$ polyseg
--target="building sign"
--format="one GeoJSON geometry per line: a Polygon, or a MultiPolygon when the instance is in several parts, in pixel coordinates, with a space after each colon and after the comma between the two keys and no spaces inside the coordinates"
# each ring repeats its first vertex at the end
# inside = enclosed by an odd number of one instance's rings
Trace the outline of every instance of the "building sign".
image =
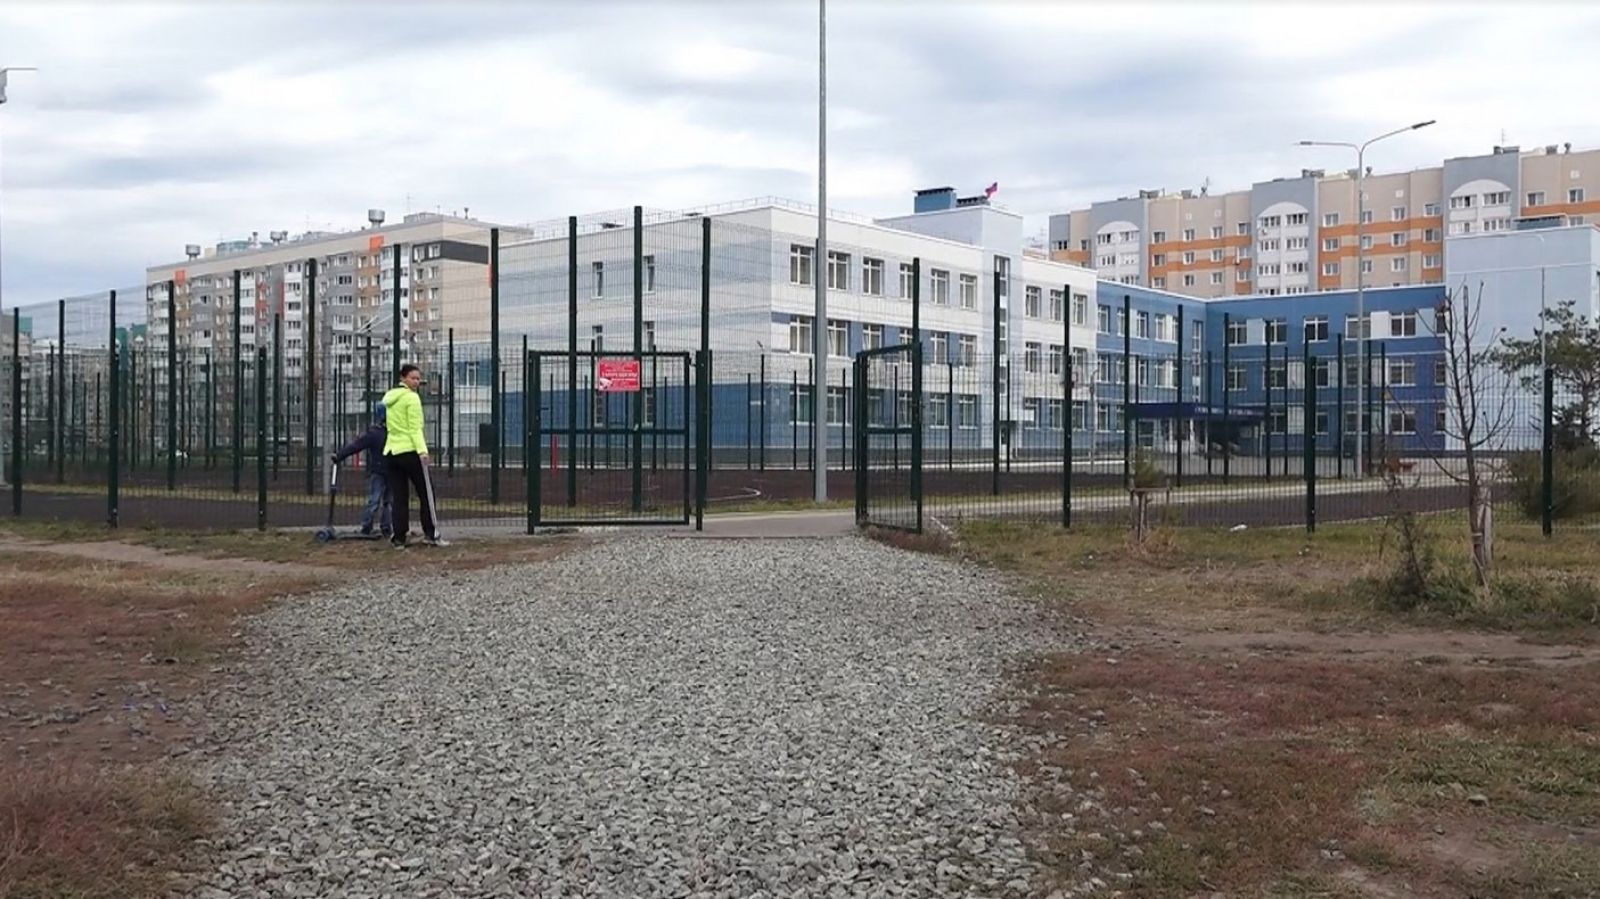
{"type": "Polygon", "coordinates": [[[638,392],[640,388],[640,361],[635,359],[601,359],[598,364],[597,389],[602,392],[638,392]]]}

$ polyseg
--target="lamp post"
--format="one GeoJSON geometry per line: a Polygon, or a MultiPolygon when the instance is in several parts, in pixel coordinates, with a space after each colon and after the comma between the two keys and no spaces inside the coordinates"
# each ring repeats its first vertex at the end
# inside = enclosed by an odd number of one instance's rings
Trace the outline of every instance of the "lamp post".
{"type": "MultiPolygon", "coordinates": [[[[1367,342],[1370,338],[1370,324],[1365,315],[1364,292],[1365,280],[1364,261],[1364,223],[1365,213],[1363,185],[1365,175],[1364,154],[1368,146],[1385,139],[1432,125],[1436,120],[1430,119],[1376,136],[1362,143],[1302,140],[1296,143],[1300,146],[1319,146],[1351,148],[1357,151],[1356,185],[1357,213],[1356,231],[1357,245],[1357,316],[1360,332],[1357,344],[1358,378],[1356,388],[1357,408],[1361,409],[1367,374],[1367,342]]],[[[1361,439],[1363,426],[1362,415],[1359,411],[1356,417],[1355,450],[1356,478],[1365,477],[1361,439]]]]}
{"type": "MultiPolygon", "coordinates": [[[[6,92],[7,80],[9,72],[26,71],[37,71],[36,67],[26,66],[12,66],[8,67],[0,67],[0,105],[4,104],[7,99],[6,92]]],[[[3,293],[0,293],[0,309],[3,309],[3,293]]],[[[0,175],[0,183],[3,183],[3,175],[0,175]]],[[[0,265],[0,271],[3,271],[3,265],[0,265]]],[[[0,283],[1,288],[4,283],[0,283]]]]}

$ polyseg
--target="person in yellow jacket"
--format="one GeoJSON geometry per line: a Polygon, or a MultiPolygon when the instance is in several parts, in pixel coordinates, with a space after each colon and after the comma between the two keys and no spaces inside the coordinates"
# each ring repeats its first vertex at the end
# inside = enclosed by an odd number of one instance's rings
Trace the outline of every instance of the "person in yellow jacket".
{"type": "Polygon", "coordinates": [[[406,545],[409,525],[409,494],[412,488],[417,492],[426,544],[444,545],[438,536],[436,520],[425,478],[424,467],[428,461],[428,449],[424,434],[423,408],[418,391],[423,376],[418,366],[407,364],[400,368],[400,385],[388,391],[381,400],[387,409],[388,433],[383,452],[389,467],[392,499],[392,544],[399,549],[406,545]]]}

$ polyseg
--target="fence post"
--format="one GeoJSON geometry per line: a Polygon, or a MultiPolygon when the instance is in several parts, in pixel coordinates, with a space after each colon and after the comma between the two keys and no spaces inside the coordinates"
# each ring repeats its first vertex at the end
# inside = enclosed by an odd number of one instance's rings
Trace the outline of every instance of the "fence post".
{"type": "Polygon", "coordinates": [[[764,347],[759,357],[760,385],[759,426],[759,470],[765,471],[767,455],[767,430],[768,424],[766,400],[768,396],[767,369],[767,355],[764,347]]]}
{"type": "Polygon", "coordinates": [[[233,363],[233,389],[231,400],[233,411],[232,446],[232,491],[237,494],[242,490],[243,399],[243,369],[241,327],[242,305],[241,273],[238,268],[232,271],[233,303],[232,341],[233,363]]]}
{"type": "MultiPolygon", "coordinates": [[[[1271,386],[1272,354],[1271,328],[1269,326],[1265,334],[1263,370],[1264,404],[1261,443],[1261,456],[1264,462],[1265,480],[1270,484],[1272,476],[1271,456],[1272,414],[1272,390],[1271,386]]],[[[1287,371],[1286,369],[1284,396],[1285,424],[1287,424],[1287,371]]]]}
{"type": "Polygon", "coordinates": [[[542,405],[541,357],[530,355],[525,348],[523,353],[525,412],[524,430],[526,491],[527,499],[527,534],[532,535],[540,523],[542,515],[542,490],[543,450],[541,445],[543,432],[542,405]]]}
{"type": "Polygon", "coordinates": [[[1553,470],[1554,452],[1553,426],[1554,418],[1553,408],[1554,382],[1553,368],[1546,367],[1543,373],[1542,445],[1541,460],[1542,464],[1541,489],[1541,527],[1543,536],[1550,537],[1553,531],[1554,499],[1554,474],[1553,470]]]}
{"type": "Polygon", "coordinates": [[[696,415],[695,440],[695,504],[694,509],[695,527],[697,531],[703,530],[703,518],[708,496],[708,478],[711,424],[709,412],[710,376],[710,350],[702,348],[696,353],[695,378],[695,411],[696,415]]]}
{"type": "Polygon", "coordinates": [[[1184,322],[1184,307],[1180,304],[1177,311],[1177,350],[1175,362],[1176,372],[1175,386],[1176,396],[1175,414],[1178,433],[1176,440],[1177,452],[1175,485],[1181,489],[1183,485],[1184,455],[1186,440],[1185,418],[1183,412],[1185,374],[1184,359],[1185,353],[1184,322]]]}
{"type": "MultiPolygon", "coordinates": [[[[57,362],[55,419],[57,423],[56,476],[56,484],[65,483],[65,458],[67,451],[67,436],[70,430],[67,419],[67,397],[65,325],[66,319],[65,309],[66,305],[65,300],[58,300],[57,362]]],[[[169,312],[169,336],[171,318],[169,312]]]]}
{"type": "Polygon", "coordinates": [[[1344,443],[1345,429],[1344,422],[1346,411],[1344,385],[1346,368],[1345,363],[1345,335],[1341,332],[1337,346],[1337,368],[1335,384],[1337,412],[1333,424],[1335,435],[1336,479],[1343,480],[1344,443]]]}
{"type": "Polygon", "coordinates": [[[1304,406],[1302,435],[1304,472],[1306,487],[1306,531],[1314,534],[1316,522],[1316,395],[1315,362],[1311,356],[1309,341],[1304,349],[1305,359],[1303,366],[1304,394],[1304,406]]]}
{"type": "Polygon", "coordinates": [[[117,291],[111,290],[109,296],[108,366],[107,377],[109,396],[107,404],[108,430],[107,438],[108,460],[107,522],[109,527],[117,528],[119,520],[119,485],[121,405],[120,386],[120,364],[116,317],[117,291]]]}
{"type": "Polygon", "coordinates": [[[257,530],[265,530],[267,519],[268,472],[266,444],[268,434],[267,413],[267,351],[265,346],[258,343],[256,351],[256,382],[255,389],[257,480],[257,530]]]}
{"type": "Polygon", "coordinates": [[[282,396],[282,353],[283,349],[282,330],[282,312],[275,312],[273,316],[273,350],[271,404],[271,438],[272,476],[275,481],[280,473],[280,443],[283,435],[281,408],[282,396]]]}
{"type": "Polygon", "coordinates": [[[1131,296],[1125,293],[1123,307],[1123,345],[1124,353],[1123,366],[1124,372],[1122,417],[1123,439],[1123,487],[1127,488],[1132,486],[1131,472],[1133,424],[1132,407],[1132,388],[1135,378],[1131,348],[1131,296]]]}
{"type": "Polygon", "coordinates": [[[313,257],[306,261],[306,308],[307,328],[304,343],[305,364],[304,397],[305,428],[305,492],[307,496],[314,495],[316,488],[315,468],[321,462],[316,449],[316,396],[317,386],[316,363],[316,314],[317,260],[313,257]]]}
{"type": "Polygon", "coordinates": [[[12,329],[11,414],[11,442],[12,514],[19,517],[22,513],[22,491],[23,469],[21,453],[24,441],[21,410],[22,392],[22,372],[20,346],[20,307],[14,307],[12,329]]]}
{"type": "Polygon", "coordinates": [[[454,357],[454,330],[451,326],[447,331],[447,370],[445,378],[448,403],[446,411],[447,423],[446,454],[447,472],[453,476],[455,467],[456,445],[456,395],[454,387],[455,362],[454,357]]]}
{"type": "Polygon", "coordinates": [[[1220,379],[1222,391],[1222,430],[1224,438],[1221,442],[1223,461],[1222,471],[1224,484],[1229,484],[1231,472],[1232,426],[1230,411],[1231,387],[1230,383],[1231,367],[1231,314],[1224,312],[1223,319],[1222,370],[1220,379]]]}
{"type": "Polygon", "coordinates": [[[854,405],[856,451],[855,458],[855,519],[858,527],[863,525],[867,518],[867,470],[869,462],[869,439],[867,429],[867,377],[866,356],[858,354],[854,362],[855,375],[853,379],[861,396],[854,405]]]}
{"type": "MultiPolygon", "coordinates": [[[[1062,499],[1061,519],[1063,528],[1071,528],[1072,473],[1073,461],[1073,396],[1075,388],[1075,374],[1071,365],[1069,348],[1064,348],[1063,365],[1064,375],[1063,434],[1062,499]]],[[[1064,304],[1064,319],[1069,318],[1064,304]]]]}
{"type": "Polygon", "coordinates": [[[569,216],[568,223],[568,371],[567,394],[568,455],[567,472],[567,506],[576,507],[577,481],[577,460],[578,368],[577,354],[578,280],[578,220],[576,216],[569,216]]]}

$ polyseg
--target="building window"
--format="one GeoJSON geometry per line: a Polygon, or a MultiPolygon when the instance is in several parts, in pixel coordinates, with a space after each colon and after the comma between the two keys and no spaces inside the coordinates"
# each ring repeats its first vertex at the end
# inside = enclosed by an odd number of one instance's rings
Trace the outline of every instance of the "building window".
{"type": "Polygon", "coordinates": [[[902,263],[899,266],[899,297],[909,300],[913,297],[914,289],[914,270],[912,264],[902,263]]]}
{"type": "Polygon", "coordinates": [[[949,305],[949,274],[948,270],[930,269],[930,301],[936,305],[949,305]]]}
{"type": "Polygon", "coordinates": [[[1223,230],[1222,226],[1212,226],[1211,231],[1211,239],[1220,239],[1223,235],[1223,230]]]}
{"type": "Polygon", "coordinates": [[[1211,250],[1211,261],[1215,263],[1219,263],[1223,261],[1223,250],[1219,248],[1211,250]]]}
{"type": "Polygon", "coordinates": [[[1509,230],[1510,224],[1509,218],[1500,217],[1502,218],[1487,218],[1482,220],[1482,230],[1485,232],[1492,232],[1509,230]]]}
{"type": "Polygon", "coordinates": [[[1087,314],[1088,298],[1086,294],[1073,294],[1073,324],[1087,325],[1087,314]]]}
{"type": "Polygon", "coordinates": [[[1308,262],[1300,261],[1295,262],[1290,262],[1285,264],[1285,272],[1292,274],[1306,274],[1308,262]]]}
{"type": "Polygon", "coordinates": [[[1322,342],[1329,340],[1329,322],[1327,316],[1315,316],[1304,319],[1304,341],[1309,342],[1322,342]]]}
{"type": "Polygon", "coordinates": [[[1527,193],[1526,206],[1541,206],[1545,204],[1545,197],[1546,195],[1544,191],[1535,191],[1527,193]]]}
{"type": "Polygon", "coordinates": [[[1225,384],[1225,389],[1233,391],[1246,389],[1247,375],[1246,368],[1241,365],[1230,365],[1226,371],[1225,384]]]}
{"type": "Polygon", "coordinates": [[[1193,251],[1184,251],[1182,258],[1183,265],[1192,265],[1195,260],[1195,255],[1193,251]]]}
{"type": "Polygon", "coordinates": [[[828,262],[827,275],[827,288],[831,290],[848,291],[850,285],[849,276],[850,254],[830,251],[827,255],[828,262]]]}
{"type": "Polygon", "coordinates": [[[1307,215],[1304,213],[1293,213],[1285,216],[1285,224],[1289,226],[1305,225],[1307,221],[1307,215]]]}
{"type": "Polygon", "coordinates": [[[1494,192],[1483,194],[1483,206],[1509,205],[1510,201],[1510,195],[1509,191],[1494,192]]]}
{"type": "Polygon", "coordinates": [[[813,281],[813,270],[814,248],[792,243],[790,259],[790,279],[792,284],[801,285],[811,285],[813,281]]]}
{"type": "Polygon", "coordinates": [[[1042,289],[1037,286],[1025,286],[1025,308],[1024,313],[1027,318],[1041,318],[1042,289]]]}
{"type": "Polygon", "coordinates": [[[1374,240],[1372,235],[1363,235],[1360,239],[1360,245],[1362,250],[1369,250],[1373,248],[1374,244],[1374,240]]]}
{"type": "Polygon", "coordinates": [[[1112,334],[1112,319],[1110,307],[1106,305],[1098,305],[1097,310],[1097,332],[1101,334],[1112,334]]]}
{"type": "Polygon", "coordinates": [[[1389,433],[1400,435],[1411,435],[1416,433],[1416,412],[1414,408],[1400,407],[1389,410],[1389,433]]]}
{"type": "Polygon", "coordinates": [[[1365,210],[1361,212],[1360,221],[1363,224],[1371,224],[1374,220],[1374,214],[1372,210],[1365,210]]]}
{"type": "Polygon", "coordinates": [[[977,284],[977,275],[963,274],[960,277],[960,304],[962,309],[972,309],[976,308],[977,284]]]}
{"type": "Polygon", "coordinates": [[[1052,321],[1061,322],[1065,313],[1065,300],[1063,291],[1053,289],[1049,292],[1050,310],[1050,317],[1052,321]]]}
{"type": "Polygon", "coordinates": [[[1062,366],[1064,359],[1064,355],[1062,346],[1053,344],[1048,347],[1048,370],[1050,374],[1059,375],[1062,373],[1062,366]]]}
{"type": "Polygon", "coordinates": [[[1265,228],[1277,228],[1281,226],[1282,220],[1280,216],[1264,216],[1260,218],[1260,227],[1265,228]]]}
{"type": "Polygon", "coordinates": [[[1391,208],[1391,221],[1396,222],[1400,222],[1406,220],[1406,207],[1402,206],[1396,206],[1391,208]]]}
{"type": "Polygon", "coordinates": [[[644,272],[643,270],[644,292],[649,293],[653,293],[656,288],[656,264],[654,255],[645,255],[643,258],[644,272]]]}
{"type": "Polygon", "coordinates": [[[812,352],[812,319],[807,316],[791,316],[789,323],[789,336],[790,352],[798,354],[808,354],[812,352]]]}
{"type": "Polygon", "coordinates": [[[811,385],[805,384],[795,384],[791,390],[791,421],[796,424],[809,423],[812,419],[811,385]]]}
{"type": "Polygon", "coordinates": [[[973,394],[962,394],[957,397],[958,426],[962,428],[976,428],[978,423],[977,406],[977,396],[973,394]]]}
{"type": "Polygon", "coordinates": [[[880,349],[884,344],[884,326],[880,324],[864,324],[863,329],[863,350],[880,349]]]}
{"type": "Polygon", "coordinates": [[[1287,342],[1287,319],[1265,319],[1265,339],[1268,344],[1282,344],[1287,342]]]}
{"type": "Polygon", "coordinates": [[[844,357],[849,355],[848,346],[848,323],[842,320],[828,319],[827,326],[828,352],[830,356],[844,357]]]}
{"type": "Polygon", "coordinates": [[[1439,205],[1435,202],[1429,202],[1424,205],[1424,216],[1438,216],[1440,213],[1439,205]]]}
{"type": "Polygon", "coordinates": [[[1438,254],[1430,254],[1423,257],[1423,265],[1425,269],[1436,269],[1442,267],[1442,255],[1438,254]]]}
{"type": "Polygon", "coordinates": [[[1280,247],[1280,240],[1276,238],[1264,238],[1259,241],[1259,250],[1262,252],[1277,251],[1280,247]]]}
{"type": "Polygon", "coordinates": [[[1224,283],[1224,277],[1222,272],[1212,272],[1210,275],[1210,284],[1215,285],[1220,285],[1224,283]]]}
{"type": "Polygon", "coordinates": [[[1391,272],[1403,272],[1407,270],[1407,260],[1404,256],[1391,259],[1391,272]]]}
{"type": "Polygon", "coordinates": [[[1035,342],[1026,342],[1024,353],[1024,371],[1030,373],[1039,373],[1042,360],[1042,344],[1035,342]]]}
{"type": "Polygon", "coordinates": [[[1191,228],[1183,230],[1183,241],[1188,242],[1194,241],[1196,238],[1196,234],[1195,229],[1191,228]]]}
{"type": "Polygon", "coordinates": [[[1196,283],[1196,279],[1194,274],[1183,274],[1183,286],[1194,286],[1196,283]]]}
{"type": "Polygon", "coordinates": [[[976,335],[964,334],[958,338],[959,364],[966,366],[972,366],[976,364],[976,335]]]}
{"type": "Polygon", "coordinates": [[[1415,312],[1393,313],[1390,318],[1390,337],[1413,337],[1417,335],[1417,317],[1415,312]]]}
{"type": "Polygon", "coordinates": [[[1474,197],[1471,195],[1455,196],[1450,198],[1450,208],[1458,210],[1472,208],[1474,205],[1474,197]]]}
{"type": "Polygon", "coordinates": [[[1157,244],[1166,242],[1166,232],[1163,230],[1158,230],[1153,232],[1152,237],[1152,243],[1157,244]]]}
{"type": "Polygon", "coordinates": [[[1472,232],[1472,222],[1468,221],[1461,221],[1457,222],[1451,222],[1448,227],[1448,230],[1451,235],[1460,235],[1467,234],[1472,232]]]}
{"type": "Polygon", "coordinates": [[[1425,230],[1424,235],[1424,241],[1432,243],[1438,242],[1443,238],[1439,229],[1430,228],[1425,230]]]}
{"type": "Polygon", "coordinates": [[[1410,387],[1416,385],[1416,362],[1412,357],[1389,359],[1387,386],[1410,387]]]}
{"type": "Polygon", "coordinates": [[[1585,190],[1582,188],[1572,188],[1567,190],[1567,203],[1581,203],[1585,201],[1585,190]]]}
{"type": "Polygon", "coordinates": [[[1166,278],[1163,276],[1156,276],[1152,278],[1152,287],[1157,288],[1165,288],[1166,284],[1166,278]]]}
{"type": "Polygon", "coordinates": [[[1152,254],[1151,261],[1152,267],[1161,267],[1166,265],[1166,255],[1163,253],[1159,253],[1155,254],[1152,254]]]}
{"type": "Polygon", "coordinates": [[[1248,338],[1248,329],[1246,321],[1230,319],[1227,325],[1225,338],[1228,345],[1244,345],[1248,338]]]}
{"type": "Polygon", "coordinates": [[[1333,227],[1339,225],[1340,217],[1338,213],[1324,213],[1322,221],[1324,227],[1333,227]]]}
{"type": "Polygon", "coordinates": [[[1248,236],[1250,232],[1250,227],[1248,222],[1238,222],[1236,228],[1236,233],[1241,236],[1248,236]]]}
{"type": "Polygon", "coordinates": [[[933,363],[946,363],[950,362],[949,351],[949,337],[947,332],[935,331],[930,334],[930,347],[933,363]]]}
{"type": "Polygon", "coordinates": [[[1408,235],[1403,232],[1396,232],[1391,234],[1391,246],[1396,247],[1401,247],[1407,244],[1408,235]]]}
{"type": "Polygon", "coordinates": [[[1323,276],[1335,276],[1339,274],[1339,263],[1335,262],[1323,263],[1322,270],[1323,276]]]}
{"type": "Polygon", "coordinates": [[[603,262],[594,262],[592,265],[593,287],[593,297],[601,299],[604,295],[604,266],[603,262]]]}
{"type": "Polygon", "coordinates": [[[862,293],[871,296],[883,296],[884,263],[883,259],[863,258],[863,274],[862,293]]]}
{"type": "Polygon", "coordinates": [[[1147,339],[1151,336],[1150,331],[1150,313],[1145,311],[1140,311],[1135,314],[1133,337],[1147,339]]]}
{"type": "Polygon", "coordinates": [[[924,421],[927,426],[933,428],[948,428],[948,407],[945,399],[935,394],[929,394],[929,399],[924,417],[924,421]]]}
{"type": "Polygon", "coordinates": [[[1236,282],[1241,283],[1247,283],[1250,279],[1250,273],[1248,269],[1244,268],[1239,268],[1236,272],[1236,282]]]}

